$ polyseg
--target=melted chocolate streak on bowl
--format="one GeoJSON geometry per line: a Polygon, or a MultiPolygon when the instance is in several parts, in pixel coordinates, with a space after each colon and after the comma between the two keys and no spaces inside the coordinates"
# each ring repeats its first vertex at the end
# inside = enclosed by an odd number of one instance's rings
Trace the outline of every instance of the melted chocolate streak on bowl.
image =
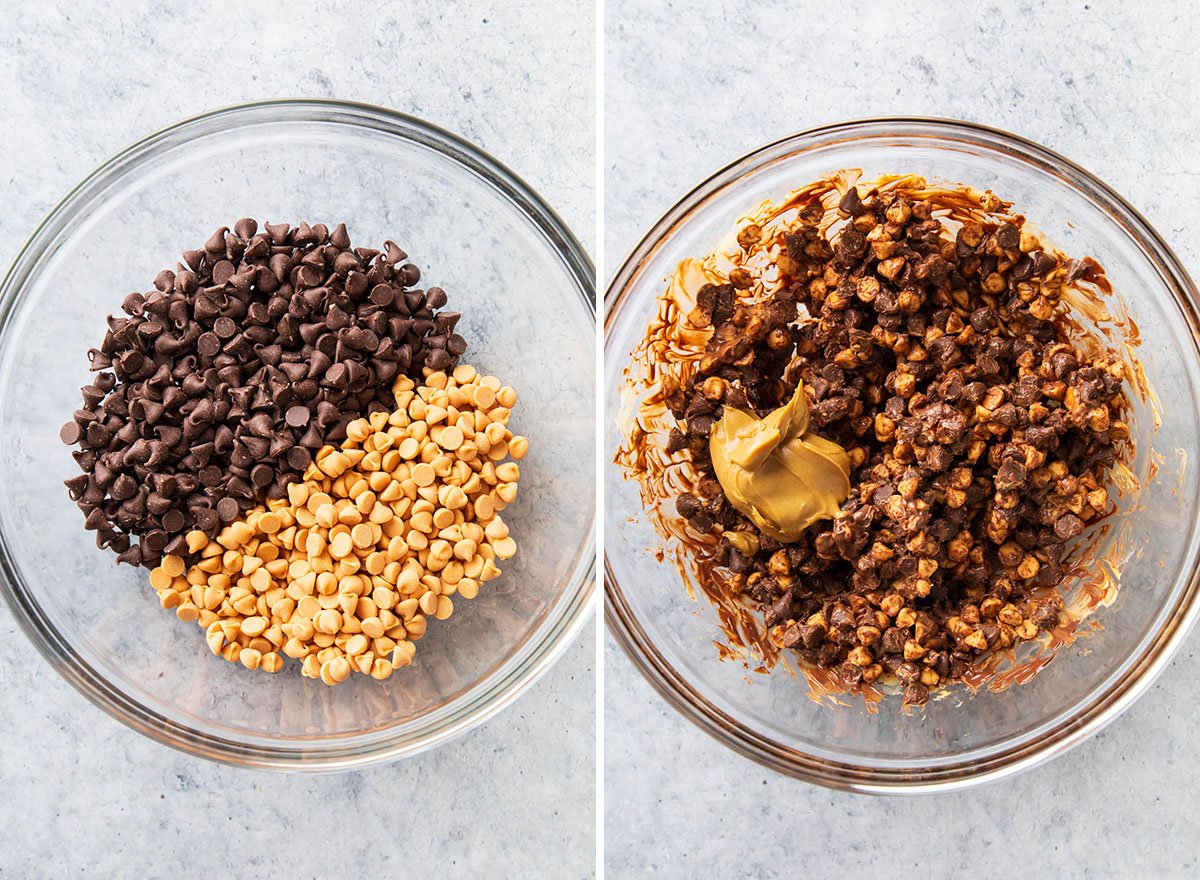
{"type": "MultiPolygon", "coordinates": [[[[667,437],[676,424],[663,399],[663,387],[682,384],[695,370],[711,332],[689,326],[686,317],[695,305],[695,292],[706,283],[726,284],[731,270],[747,266],[760,282],[737,294],[749,303],[764,299],[785,285],[775,264],[784,234],[794,228],[805,209],[822,211],[821,232],[830,239],[841,221],[837,207],[843,195],[862,178],[860,169],[842,169],[796,190],[779,206],[766,202],[741,219],[705,259],[682,261],[658,301],[658,309],[626,367],[617,422],[624,438],[613,460],[638,485],[642,504],[662,541],[652,551],[660,562],[671,560],[693,600],[698,589],[716,608],[725,643],[713,640],[721,660],[737,658],[755,672],[769,673],[784,658],[758,611],[732,588],[727,571],[716,564],[721,539],[714,533],[700,533],[674,511],[677,495],[696,490],[699,479],[685,453],[667,453],[667,437]],[[753,223],[763,227],[763,246],[744,251],[737,243],[737,233],[753,223]]],[[[1045,240],[1023,216],[1011,212],[1011,204],[968,187],[933,186],[916,175],[886,175],[863,185],[870,189],[900,192],[915,201],[927,200],[934,204],[934,217],[955,225],[971,221],[992,229],[1001,221],[1014,222],[1066,268],[1059,319],[1075,343],[1094,353],[1117,352],[1127,367],[1128,385],[1155,432],[1161,423],[1160,405],[1133,350],[1141,343],[1140,330],[1094,258],[1072,260],[1045,240]]],[[[1128,538],[1128,522],[1122,525],[1101,560],[1091,558],[1115,525],[1103,520],[1088,530],[1064,561],[1064,583],[1077,578],[1080,582],[1065,599],[1064,622],[1047,633],[1031,655],[1017,663],[1016,646],[982,655],[960,681],[973,690],[983,685],[995,691],[1028,681],[1052,660],[1057,649],[1101,626],[1079,627],[1092,612],[1116,599],[1120,570],[1136,550],[1128,538]]],[[[833,670],[800,663],[813,700],[843,704],[837,694],[859,693],[872,712],[891,686],[849,685],[833,670]]],[[[1131,437],[1109,476],[1117,496],[1136,502],[1137,491],[1156,476],[1158,455],[1151,449],[1139,474],[1133,472],[1135,445],[1131,437]]],[[[952,690],[945,686],[930,696],[945,697],[952,690]]]]}

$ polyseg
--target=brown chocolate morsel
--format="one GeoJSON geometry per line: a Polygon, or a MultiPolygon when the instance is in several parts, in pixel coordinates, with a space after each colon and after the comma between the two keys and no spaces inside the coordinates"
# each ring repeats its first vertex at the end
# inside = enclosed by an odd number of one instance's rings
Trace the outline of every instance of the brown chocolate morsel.
{"type": "Polygon", "coordinates": [[[218,516],[221,521],[225,523],[231,522],[237,518],[239,511],[239,507],[237,501],[229,496],[218,500],[216,507],[218,516]]]}
{"type": "Polygon", "coordinates": [[[221,470],[214,466],[208,466],[200,470],[198,474],[199,482],[206,487],[213,487],[219,485],[221,481],[221,470]]]}
{"type": "Polygon", "coordinates": [[[175,283],[175,291],[186,296],[194,294],[198,288],[198,280],[197,276],[193,271],[184,269],[176,274],[175,283]]]}
{"type": "Polygon", "coordinates": [[[1020,235],[1017,227],[1009,223],[1003,223],[995,230],[995,239],[998,245],[1007,250],[1016,249],[1019,245],[1020,239],[1020,235]]]}
{"type": "Polygon", "coordinates": [[[134,292],[126,296],[122,303],[122,310],[130,315],[140,316],[144,313],[145,299],[142,293],[134,292]]]}
{"type": "Polygon", "coordinates": [[[250,466],[255,461],[255,457],[245,444],[240,444],[235,446],[230,455],[230,464],[240,468],[245,468],[250,466]]]}
{"type": "Polygon", "coordinates": [[[1088,270],[1087,264],[1083,261],[1078,259],[1072,259],[1067,262],[1064,282],[1071,283],[1083,277],[1087,274],[1088,270]]]}
{"type": "Polygon", "coordinates": [[[241,470],[230,467],[230,470],[232,475],[226,484],[226,493],[239,503],[239,508],[245,505],[240,502],[248,502],[255,497],[254,489],[242,473],[235,473],[235,470],[241,470]]]}
{"type": "Polygon", "coordinates": [[[399,370],[397,364],[393,361],[381,362],[383,361],[372,361],[372,367],[374,368],[376,381],[385,385],[390,384],[391,380],[398,374],[399,370]]]}
{"type": "Polygon", "coordinates": [[[221,316],[216,318],[213,324],[213,331],[220,339],[231,339],[237,332],[238,328],[236,323],[230,318],[226,316],[221,316]]]}
{"type": "Polygon", "coordinates": [[[200,272],[205,259],[205,253],[203,249],[190,250],[184,251],[182,255],[185,263],[193,272],[200,272]]]}
{"type": "Polygon", "coordinates": [[[345,287],[346,293],[353,297],[361,296],[367,289],[369,283],[366,274],[361,272],[353,271],[346,277],[345,287]]]}
{"type": "Polygon", "coordinates": [[[308,449],[318,449],[324,445],[324,438],[321,430],[317,423],[312,422],[306,431],[297,442],[299,446],[305,447],[308,449]]]}
{"type": "Polygon", "coordinates": [[[286,423],[290,426],[296,428],[304,427],[308,422],[311,416],[311,412],[306,406],[296,405],[289,408],[286,413],[286,423]]]}
{"type": "Polygon", "coordinates": [[[292,260],[290,255],[285,253],[276,253],[269,259],[269,267],[272,274],[280,281],[284,280],[289,274],[292,267],[292,260]]]}
{"type": "Polygon", "coordinates": [[[1042,250],[1038,250],[1030,253],[1033,263],[1033,274],[1041,276],[1045,274],[1057,267],[1058,259],[1042,250]]]}
{"type": "Polygon", "coordinates": [[[270,484],[274,478],[274,474],[271,467],[265,464],[259,464],[252,469],[251,474],[251,481],[254,487],[261,489],[270,484]]]}
{"type": "Polygon", "coordinates": [[[197,341],[197,351],[202,357],[211,358],[215,356],[221,349],[221,344],[220,340],[215,333],[207,332],[200,335],[197,341]]]}
{"type": "Polygon", "coordinates": [[[246,428],[259,438],[269,438],[272,434],[272,422],[271,417],[264,412],[258,412],[244,423],[246,428]]]}
{"type": "Polygon", "coordinates": [[[425,302],[430,308],[439,309],[445,306],[447,302],[447,294],[442,288],[435,286],[429,288],[425,297],[425,302]]]}
{"type": "Polygon", "coordinates": [[[384,284],[379,284],[372,288],[370,295],[371,302],[378,306],[385,307],[391,305],[394,299],[394,290],[390,285],[384,284]]]}
{"type": "Polygon", "coordinates": [[[385,248],[386,254],[385,261],[390,264],[395,265],[407,259],[407,253],[400,248],[395,242],[389,240],[385,244],[385,248]]]}
{"type": "Polygon", "coordinates": [[[683,493],[677,497],[675,505],[679,515],[685,519],[691,519],[702,509],[703,505],[700,499],[694,495],[687,493],[683,493]]]}
{"type": "MultiPolygon", "coordinates": [[[[166,511],[162,516],[162,525],[164,530],[169,533],[177,533],[181,531],[185,524],[185,518],[182,512],[175,507],[166,511]]],[[[168,545],[168,552],[175,552],[170,550],[170,545],[168,545]]]]}
{"type": "Polygon", "coordinates": [[[258,224],[256,220],[252,218],[242,218],[235,222],[233,229],[236,235],[243,239],[247,240],[254,236],[258,229],[258,224]]]}
{"type": "Polygon", "coordinates": [[[303,471],[311,462],[311,455],[308,449],[301,446],[294,446],[287,451],[287,460],[289,465],[296,471],[303,471]]]}
{"type": "Polygon", "coordinates": [[[448,335],[452,333],[461,318],[461,313],[457,312],[453,312],[443,311],[436,316],[435,323],[435,327],[438,333],[442,335],[448,335]]]}
{"type": "MultiPolygon", "coordinates": [[[[243,255],[243,259],[257,264],[261,261],[269,258],[271,248],[269,237],[265,235],[255,235],[246,248],[243,255]]],[[[270,276],[270,271],[261,265],[253,269],[256,278],[260,279],[265,276],[270,276]],[[265,268],[265,274],[259,273],[265,268]]]]}
{"type": "Polygon", "coordinates": [[[78,501],[86,490],[88,484],[89,478],[87,474],[81,474],[63,481],[73,501],[78,501]]]}
{"type": "Polygon", "coordinates": [[[344,251],[335,258],[333,266],[333,270],[336,275],[344,276],[361,268],[361,262],[353,252],[349,251],[344,251]]]}
{"type": "Polygon", "coordinates": [[[149,513],[161,517],[165,512],[171,508],[171,500],[155,492],[150,492],[146,498],[146,506],[149,513]]]}
{"type": "Polygon", "coordinates": [[[905,687],[903,695],[903,701],[905,705],[923,705],[928,701],[929,693],[928,688],[918,681],[910,681],[905,687]]]}
{"type": "Polygon", "coordinates": [[[220,519],[215,509],[211,507],[201,507],[194,510],[195,523],[197,528],[206,532],[213,532],[220,523],[220,519]]]}
{"type": "Polygon", "coordinates": [[[143,536],[142,543],[144,550],[156,556],[162,553],[170,539],[164,530],[158,529],[153,529],[143,536]]]}
{"type": "Polygon", "coordinates": [[[858,216],[865,211],[856,186],[850,186],[839,201],[838,208],[841,212],[854,217],[858,216]]]}
{"type": "Polygon", "coordinates": [[[200,296],[193,302],[193,314],[196,320],[204,320],[219,314],[219,309],[215,302],[206,296],[200,296]]]}
{"type": "Polygon", "coordinates": [[[210,254],[224,254],[226,248],[225,241],[225,235],[228,231],[228,227],[222,226],[211,235],[204,245],[204,250],[210,254]]]}
{"type": "Polygon", "coordinates": [[[74,445],[80,442],[83,435],[83,431],[77,422],[72,421],[64,424],[60,430],[60,441],[67,445],[74,445]]]}
{"type": "Polygon", "coordinates": [[[329,242],[341,250],[350,247],[350,241],[345,223],[338,223],[330,235],[329,242]]]}
{"type": "Polygon", "coordinates": [[[338,406],[329,399],[323,399],[318,402],[316,409],[316,423],[322,427],[327,427],[338,419],[340,412],[338,406]]]}
{"type": "MultiPolygon", "coordinates": [[[[353,334],[354,347],[361,351],[373,354],[378,348],[380,341],[376,333],[368,328],[362,328],[353,334]]],[[[426,341],[430,344],[434,344],[432,339],[426,341]]]]}
{"type": "Polygon", "coordinates": [[[300,288],[312,288],[319,284],[323,275],[320,270],[314,267],[306,265],[301,265],[298,269],[294,269],[292,273],[294,283],[300,288]]]}
{"type": "Polygon", "coordinates": [[[1057,537],[1065,541],[1075,537],[1082,533],[1084,529],[1084,523],[1079,517],[1071,513],[1066,513],[1058,518],[1053,529],[1057,537]]]}
{"type": "Polygon", "coordinates": [[[227,260],[221,260],[214,265],[212,271],[212,276],[214,284],[219,285],[224,285],[233,277],[235,270],[233,264],[227,260]]]}
{"type": "Polygon", "coordinates": [[[324,326],[332,330],[339,330],[344,329],[350,326],[352,319],[348,314],[335,305],[331,305],[325,315],[324,326]]]}
{"type": "Polygon", "coordinates": [[[108,494],[114,499],[120,501],[125,501],[135,496],[138,486],[137,481],[132,478],[129,474],[122,474],[113,481],[108,494]]]}
{"type": "Polygon", "coordinates": [[[301,247],[318,243],[320,237],[311,226],[306,222],[301,222],[292,232],[290,237],[293,243],[301,247]]]}
{"type": "MultiPolygon", "coordinates": [[[[266,452],[263,458],[268,458],[273,461],[279,460],[286,455],[286,451],[292,447],[295,441],[294,432],[289,430],[282,430],[270,438],[266,452]]],[[[281,469],[283,465],[281,462],[281,469]]]]}
{"type": "Polygon", "coordinates": [[[324,378],[324,383],[331,386],[344,388],[348,382],[348,370],[346,366],[340,362],[332,364],[326,372],[324,378]]]}

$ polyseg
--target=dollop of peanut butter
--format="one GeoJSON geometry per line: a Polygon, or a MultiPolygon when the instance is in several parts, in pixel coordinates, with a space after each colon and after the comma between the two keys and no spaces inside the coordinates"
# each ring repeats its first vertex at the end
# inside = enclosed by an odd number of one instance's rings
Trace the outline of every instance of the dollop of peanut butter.
{"type": "Polygon", "coordinates": [[[818,520],[833,518],[850,493],[850,460],[844,448],[809,431],[809,409],[801,382],[789,402],[760,420],[752,413],[726,405],[710,437],[710,451],[715,472],[728,500],[765,534],[779,541],[793,541],[818,520]]]}

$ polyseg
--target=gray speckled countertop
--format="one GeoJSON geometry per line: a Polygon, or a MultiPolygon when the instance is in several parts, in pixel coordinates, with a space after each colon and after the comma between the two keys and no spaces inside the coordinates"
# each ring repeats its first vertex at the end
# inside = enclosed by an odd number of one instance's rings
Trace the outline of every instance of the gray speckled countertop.
{"type": "MultiPolygon", "coordinates": [[[[945,115],[995,125],[1030,137],[1074,159],[1123,193],[1168,240],[1193,273],[1200,270],[1193,199],[1200,197],[1197,151],[1200,24],[1188,2],[1092,2],[799,4],[792,2],[697,3],[612,0],[606,14],[606,278],[657,216],[706,175],[762,143],[821,123],[871,115],[945,115]]],[[[1200,718],[1193,676],[1200,675],[1195,635],[1147,695],[1101,734],[1063,757],[1007,782],[957,794],[909,800],[877,799],[828,791],[773,774],[724,749],[669,708],[647,685],[610,638],[606,638],[606,877],[918,876],[1187,877],[1200,873],[1200,847],[1193,827],[1200,772],[1193,743],[1200,718]]]]}
{"type": "MultiPolygon", "coordinates": [[[[431,753],[367,771],[311,777],[246,772],[193,759],[151,742],[94,708],[37,657],[5,608],[0,609],[0,877],[242,877],[284,873],[295,878],[355,876],[589,877],[594,872],[594,637],[590,626],[550,672],[510,708],[474,731],[431,753]]],[[[309,0],[266,9],[220,0],[199,4],[74,1],[4,5],[0,23],[0,179],[0,264],[7,267],[37,222],[71,186],[105,158],[150,131],[202,111],[248,100],[300,96],[352,99],[392,107],[429,119],[481,145],[528,180],[559,211],[590,251],[594,244],[594,13],[586,2],[568,17],[554,0],[334,4],[309,0]]]]}

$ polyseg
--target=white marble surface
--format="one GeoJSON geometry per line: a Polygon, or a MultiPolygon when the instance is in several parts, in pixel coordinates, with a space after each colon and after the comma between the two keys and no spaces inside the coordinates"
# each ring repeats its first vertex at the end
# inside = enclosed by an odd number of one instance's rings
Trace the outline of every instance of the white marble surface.
{"type": "MultiPolygon", "coordinates": [[[[5,608],[0,609],[0,877],[243,877],[285,873],[296,878],[375,875],[582,878],[594,874],[594,638],[590,627],[550,673],[503,714],[434,753],[362,772],[311,777],[241,771],[196,760],[156,744],[107,717],[59,679],[34,653],[5,608]]],[[[483,146],[540,190],[591,250],[594,236],[594,11],[582,1],[573,15],[562,15],[559,0],[432,2],[294,2],[266,9],[220,0],[200,4],[111,2],[27,3],[0,1],[0,132],[0,261],[6,268],[35,224],[72,185],[103,159],[149,131],[196,113],[247,100],[297,96],[346,98],[389,106],[438,122],[483,146]]]]}
{"type": "MultiPolygon", "coordinates": [[[[605,278],[656,218],[704,176],[764,142],[826,122],[875,115],[914,114],[956,117],[999,126],[1040,141],[1092,170],[1126,196],[1169,240],[1194,275],[1200,268],[1192,200],[1200,197],[1195,141],[1199,126],[1200,25],[1187,2],[914,3],[808,4],[748,1],[732,4],[611,0],[606,11],[605,278]]],[[[649,687],[607,637],[605,692],[606,877],[924,876],[1189,877],[1200,871],[1200,849],[1193,826],[1200,773],[1193,746],[1200,717],[1194,690],[1200,667],[1195,636],[1150,692],[1107,730],[1073,752],[1013,780],[958,794],[910,800],[880,799],[836,793],[773,774],[729,752],[677,715],[649,687]]]]}

